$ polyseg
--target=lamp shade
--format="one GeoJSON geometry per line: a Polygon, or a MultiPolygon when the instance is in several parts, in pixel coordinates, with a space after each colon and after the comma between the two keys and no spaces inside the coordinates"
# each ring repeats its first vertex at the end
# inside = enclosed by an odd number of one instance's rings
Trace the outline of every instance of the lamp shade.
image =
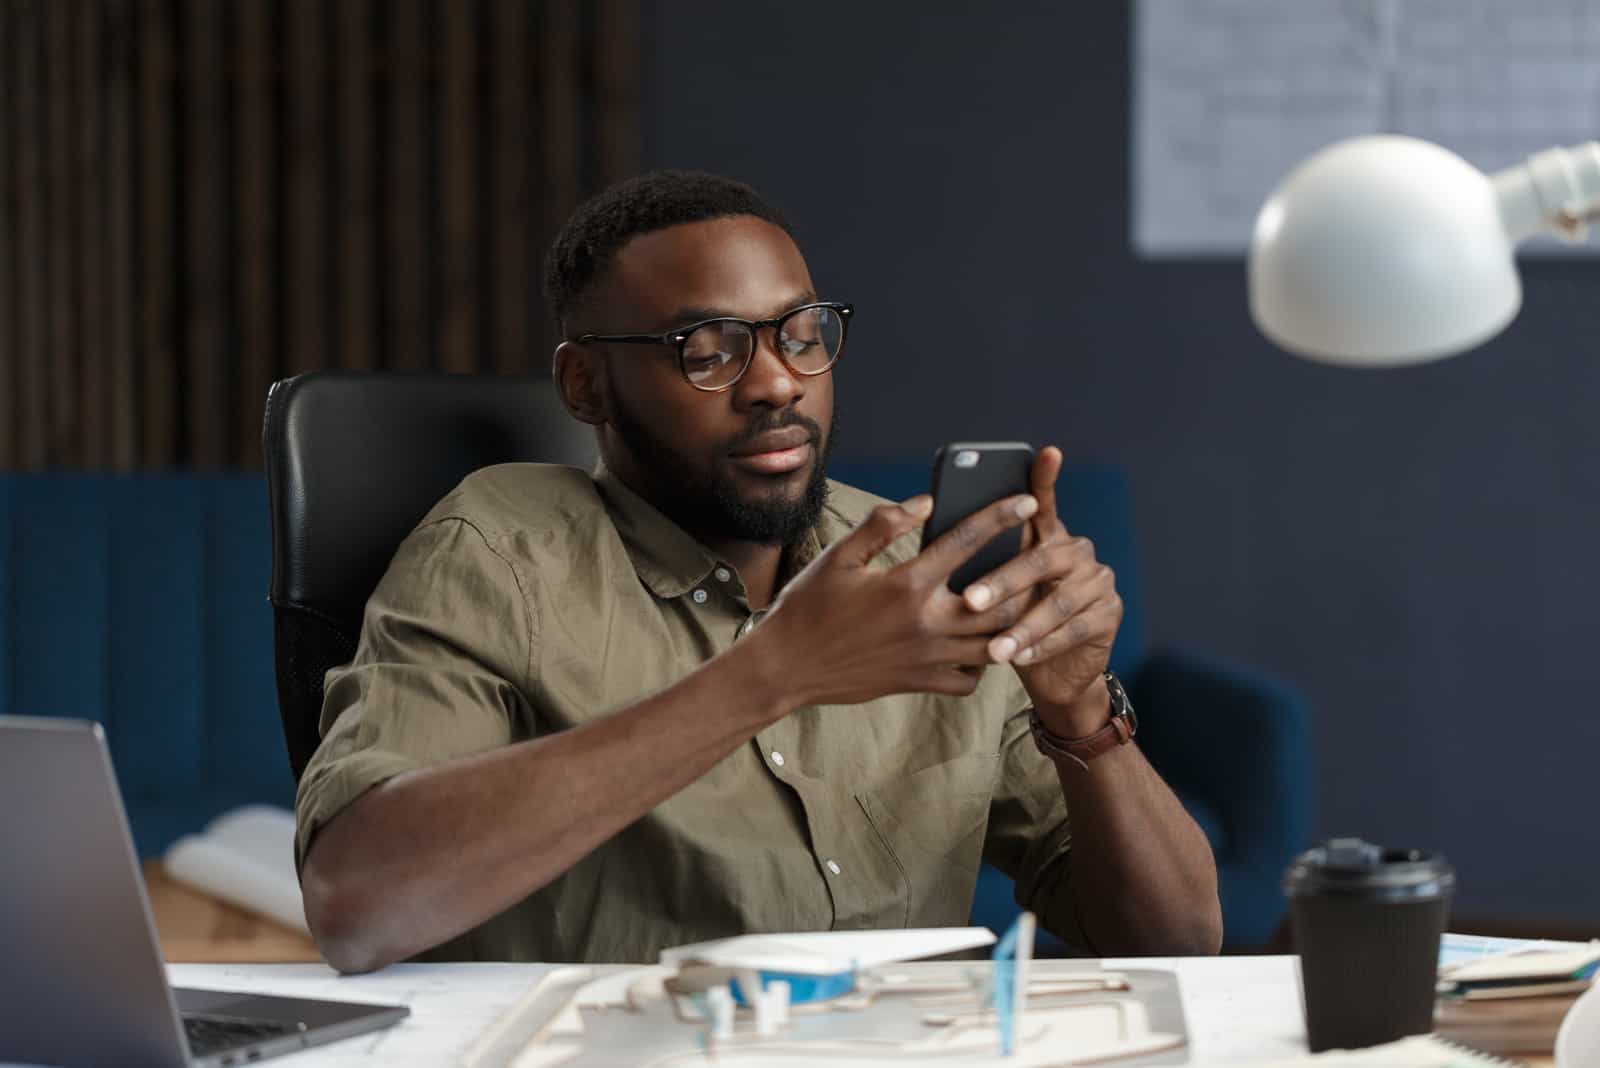
{"type": "Polygon", "coordinates": [[[1385,135],[1353,138],[1322,149],[1291,172],[1262,206],[1250,246],[1248,277],[1251,314],[1259,329],[1283,348],[1308,358],[1342,365],[1389,366],[1422,362],[1454,354],[1490,338],[1511,321],[1520,306],[1521,290],[1513,260],[1513,247],[1492,180],[1454,153],[1418,138],[1385,135]]]}

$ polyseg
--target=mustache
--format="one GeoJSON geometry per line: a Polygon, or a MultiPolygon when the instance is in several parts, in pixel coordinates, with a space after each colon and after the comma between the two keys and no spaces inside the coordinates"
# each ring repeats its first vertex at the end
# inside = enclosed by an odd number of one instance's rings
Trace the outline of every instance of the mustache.
{"type": "Polygon", "coordinates": [[[746,446],[758,436],[764,433],[792,426],[799,426],[807,432],[809,443],[816,444],[820,442],[821,434],[821,427],[816,421],[793,410],[789,409],[781,412],[775,412],[770,417],[757,420],[735,437],[724,443],[724,454],[731,454],[742,447],[746,446]]]}

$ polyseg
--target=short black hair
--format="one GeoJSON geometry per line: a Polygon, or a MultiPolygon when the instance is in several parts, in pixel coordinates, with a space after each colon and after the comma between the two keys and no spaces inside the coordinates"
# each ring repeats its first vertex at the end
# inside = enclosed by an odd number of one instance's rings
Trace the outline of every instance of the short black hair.
{"type": "Polygon", "coordinates": [[[565,334],[568,318],[610,266],[619,250],[635,237],[677,225],[746,214],[766,221],[795,236],[787,220],[748,185],[725,177],[698,171],[658,170],[619,182],[581,204],[556,236],[544,264],[544,294],[559,327],[565,334]]]}

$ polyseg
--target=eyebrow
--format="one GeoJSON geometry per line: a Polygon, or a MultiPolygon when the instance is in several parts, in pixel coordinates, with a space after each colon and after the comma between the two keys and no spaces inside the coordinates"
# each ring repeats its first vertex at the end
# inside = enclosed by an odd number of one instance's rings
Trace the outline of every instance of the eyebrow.
{"type": "MultiPolygon", "coordinates": [[[[661,333],[668,333],[686,326],[712,319],[730,318],[743,319],[744,317],[727,310],[706,306],[689,306],[679,308],[667,321],[672,324],[662,329],[661,333]]],[[[810,291],[804,291],[792,297],[780,305],[779,309],[762,318],[777,318],[804,305],[816,302],[816,294],[810,291]]]]}

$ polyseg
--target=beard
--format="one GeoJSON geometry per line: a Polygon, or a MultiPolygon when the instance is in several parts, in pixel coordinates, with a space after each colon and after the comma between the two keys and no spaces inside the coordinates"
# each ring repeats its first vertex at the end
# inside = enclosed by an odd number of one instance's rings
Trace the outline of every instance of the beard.
{"type": "Polygon", "coordinates": [[[611,424],[636,464],[651,480],[650,502],[685,530],[705,536],[757,543],[789,546],[817,522],[829,496],[825,468],[838,437],[839,418],[835,408],[825,440],[818,423],[790,408],[756,419],[744,432],[721,446],[708,469],[653,432],[624,405],[614,399],[611,424]],[[743,493],[725,462],[732,451],[761,433],[795,425],[807,430],[813,449],[814,462],[805,488],[796,496],[743,493]]]}

